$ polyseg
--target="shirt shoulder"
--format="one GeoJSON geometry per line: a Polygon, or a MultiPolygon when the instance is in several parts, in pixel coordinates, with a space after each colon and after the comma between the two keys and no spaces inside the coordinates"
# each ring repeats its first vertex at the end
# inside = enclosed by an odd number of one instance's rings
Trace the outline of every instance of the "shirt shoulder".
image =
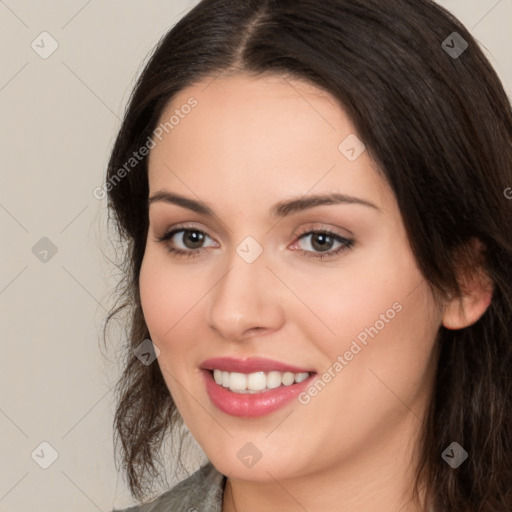
{"type": "Polygon", "coordinates": [[[222,512],[222,500],[226,477],[222,474],[213,466],[210,461],[189,477],[184,480],[149,503],[128,508],[121,510],[115,509],[111,512],[197,512],[201,511],[216,512],[222,512]]]}

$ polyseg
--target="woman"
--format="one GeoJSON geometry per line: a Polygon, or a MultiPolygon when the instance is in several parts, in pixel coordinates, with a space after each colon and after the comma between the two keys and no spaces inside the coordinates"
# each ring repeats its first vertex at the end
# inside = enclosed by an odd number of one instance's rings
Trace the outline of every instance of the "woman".
{"type": "MultiPolygon", "coordinates": [[[[126,307],[131,315],[126,367],[119,384],[115,423],[123,464],[133,496],[143,503],[159,473],[156,463],[164,439],[184,425],[209,459],[196,473],[149,503],[129,511],[377,511],[479,512],[512,510],[511,416],[512,406],[512,204],[507,193],[512,185],[512,112],[502,85],[472,36],[452,15],[430,1],[325,0],[203,0],[162,39],[138,81],[112,153],[105,185],[116,225],[126,246],[124,301],[110,318],[126,307]]],[[[176,457],[186,455],[178,444],[176,457]]]]}

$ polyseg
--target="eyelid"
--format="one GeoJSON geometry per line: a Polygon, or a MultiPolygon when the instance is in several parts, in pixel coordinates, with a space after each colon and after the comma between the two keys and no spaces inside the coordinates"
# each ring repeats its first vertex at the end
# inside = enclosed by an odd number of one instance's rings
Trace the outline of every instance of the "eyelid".
{"type": "Polygon", "coordinates": [[[201,232],[207,235],[213,239],[213,237],[209,235],[208,230],[200,226],[196,223],[192,222],[186,222],[182,223],[177,223],[176,225],[172,225],[161,230],[163,235],[167,234],[173,231],[190,230],[201,232]]]}
{"type": "Polygon", "coordinates": [[[343,238],[350,239],[354,238],[353,233],[347,229],[341,230],[341,228],[335,227],[331,225],[319,222],[309,223],[303,226],[296,232],[295,232],[294,236],[298,238],[307,233],[313,232],[330,232],[338,236],[343,238]],[[346,231],[344,235],[342,231],[346,231]]]}

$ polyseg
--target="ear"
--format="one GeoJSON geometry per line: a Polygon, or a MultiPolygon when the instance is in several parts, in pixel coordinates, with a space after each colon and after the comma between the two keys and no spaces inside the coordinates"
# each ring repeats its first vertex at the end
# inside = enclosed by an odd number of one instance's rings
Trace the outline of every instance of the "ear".
{"type": "Polygon", "coordinates": [[[467,327],[477,322],[485,312],[491,303],[493,292],[493,284],[491,280],[484,270],[485,253],[485,245],[478,239],[474,238],[469,242],[470,248],[476,256],[472,258],[472,262],[465,262],[465,265],[461,266],[457,276],[460,287],[462,291],[462,297],[451,297],[445,302],[444,306],[442,324],[445,328],[455,330],[467,327]]]}

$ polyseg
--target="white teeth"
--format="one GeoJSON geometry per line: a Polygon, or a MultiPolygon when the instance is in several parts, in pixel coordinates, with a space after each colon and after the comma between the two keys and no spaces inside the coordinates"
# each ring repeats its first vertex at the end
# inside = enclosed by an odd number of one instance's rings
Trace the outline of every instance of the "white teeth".
{"type": "MultiPolygon", "coordinates": [[[[265,389],[267,385],[267,380],[264,372],[257,372],[255,373],[248,374],[246,382],[247,386],[242,390],[248,389],[257,391],[265,389]]],[[[231,385],[230,388],[231,390],[231,385]]]]}
{"type": "Polygon", "coordinates": [[[282,381],[283,385],[289,385],[293,384],[295,380],[295,376],[294,374],[290,372],[286,372],[282,377],[282,381]]]}
{"type": "Polygon", "coordinates": [[[221,372],[221,380],[222,378],[221,384],[225,387],[229,387],[230,379],[229,373],[225,372],[221,372]]]}
{"type": "Polygon", "coordinates": [[[270,371],[266,378],[266,385],[269,389],[273,389],[278,387],[281,386],[282,381],[281,378],[281,373],[277,371],[270,371]]]}
{"type": "Polygon", "coordinates": [[[302,372],[304,373],[295,374],[295,382],[299,383],[300,382],[304,381],[309,375],[309,373],[307,372],[302,372]]]}
{"type": "Polygon", "coordinates": [[[229,388],[233,391],[244,391],[247,387],[247,377],[245,374],[233,372],[234,373],[228,374],[229,378],[229,388]]]}
{"type": "Polygon", "coordinates": [[[236,372],[228,372],[215,369],[213,371],[214,380],[217,384],[229,389],[234,392],[243,393],[256,393],[266,389],[272,389],[282,386],[287,386],[301,382],[308,378],[310,374],[307,372],[297,373],[273,371],[266,373],[261,371],[248,374],[244,374],[236,372]]]}

